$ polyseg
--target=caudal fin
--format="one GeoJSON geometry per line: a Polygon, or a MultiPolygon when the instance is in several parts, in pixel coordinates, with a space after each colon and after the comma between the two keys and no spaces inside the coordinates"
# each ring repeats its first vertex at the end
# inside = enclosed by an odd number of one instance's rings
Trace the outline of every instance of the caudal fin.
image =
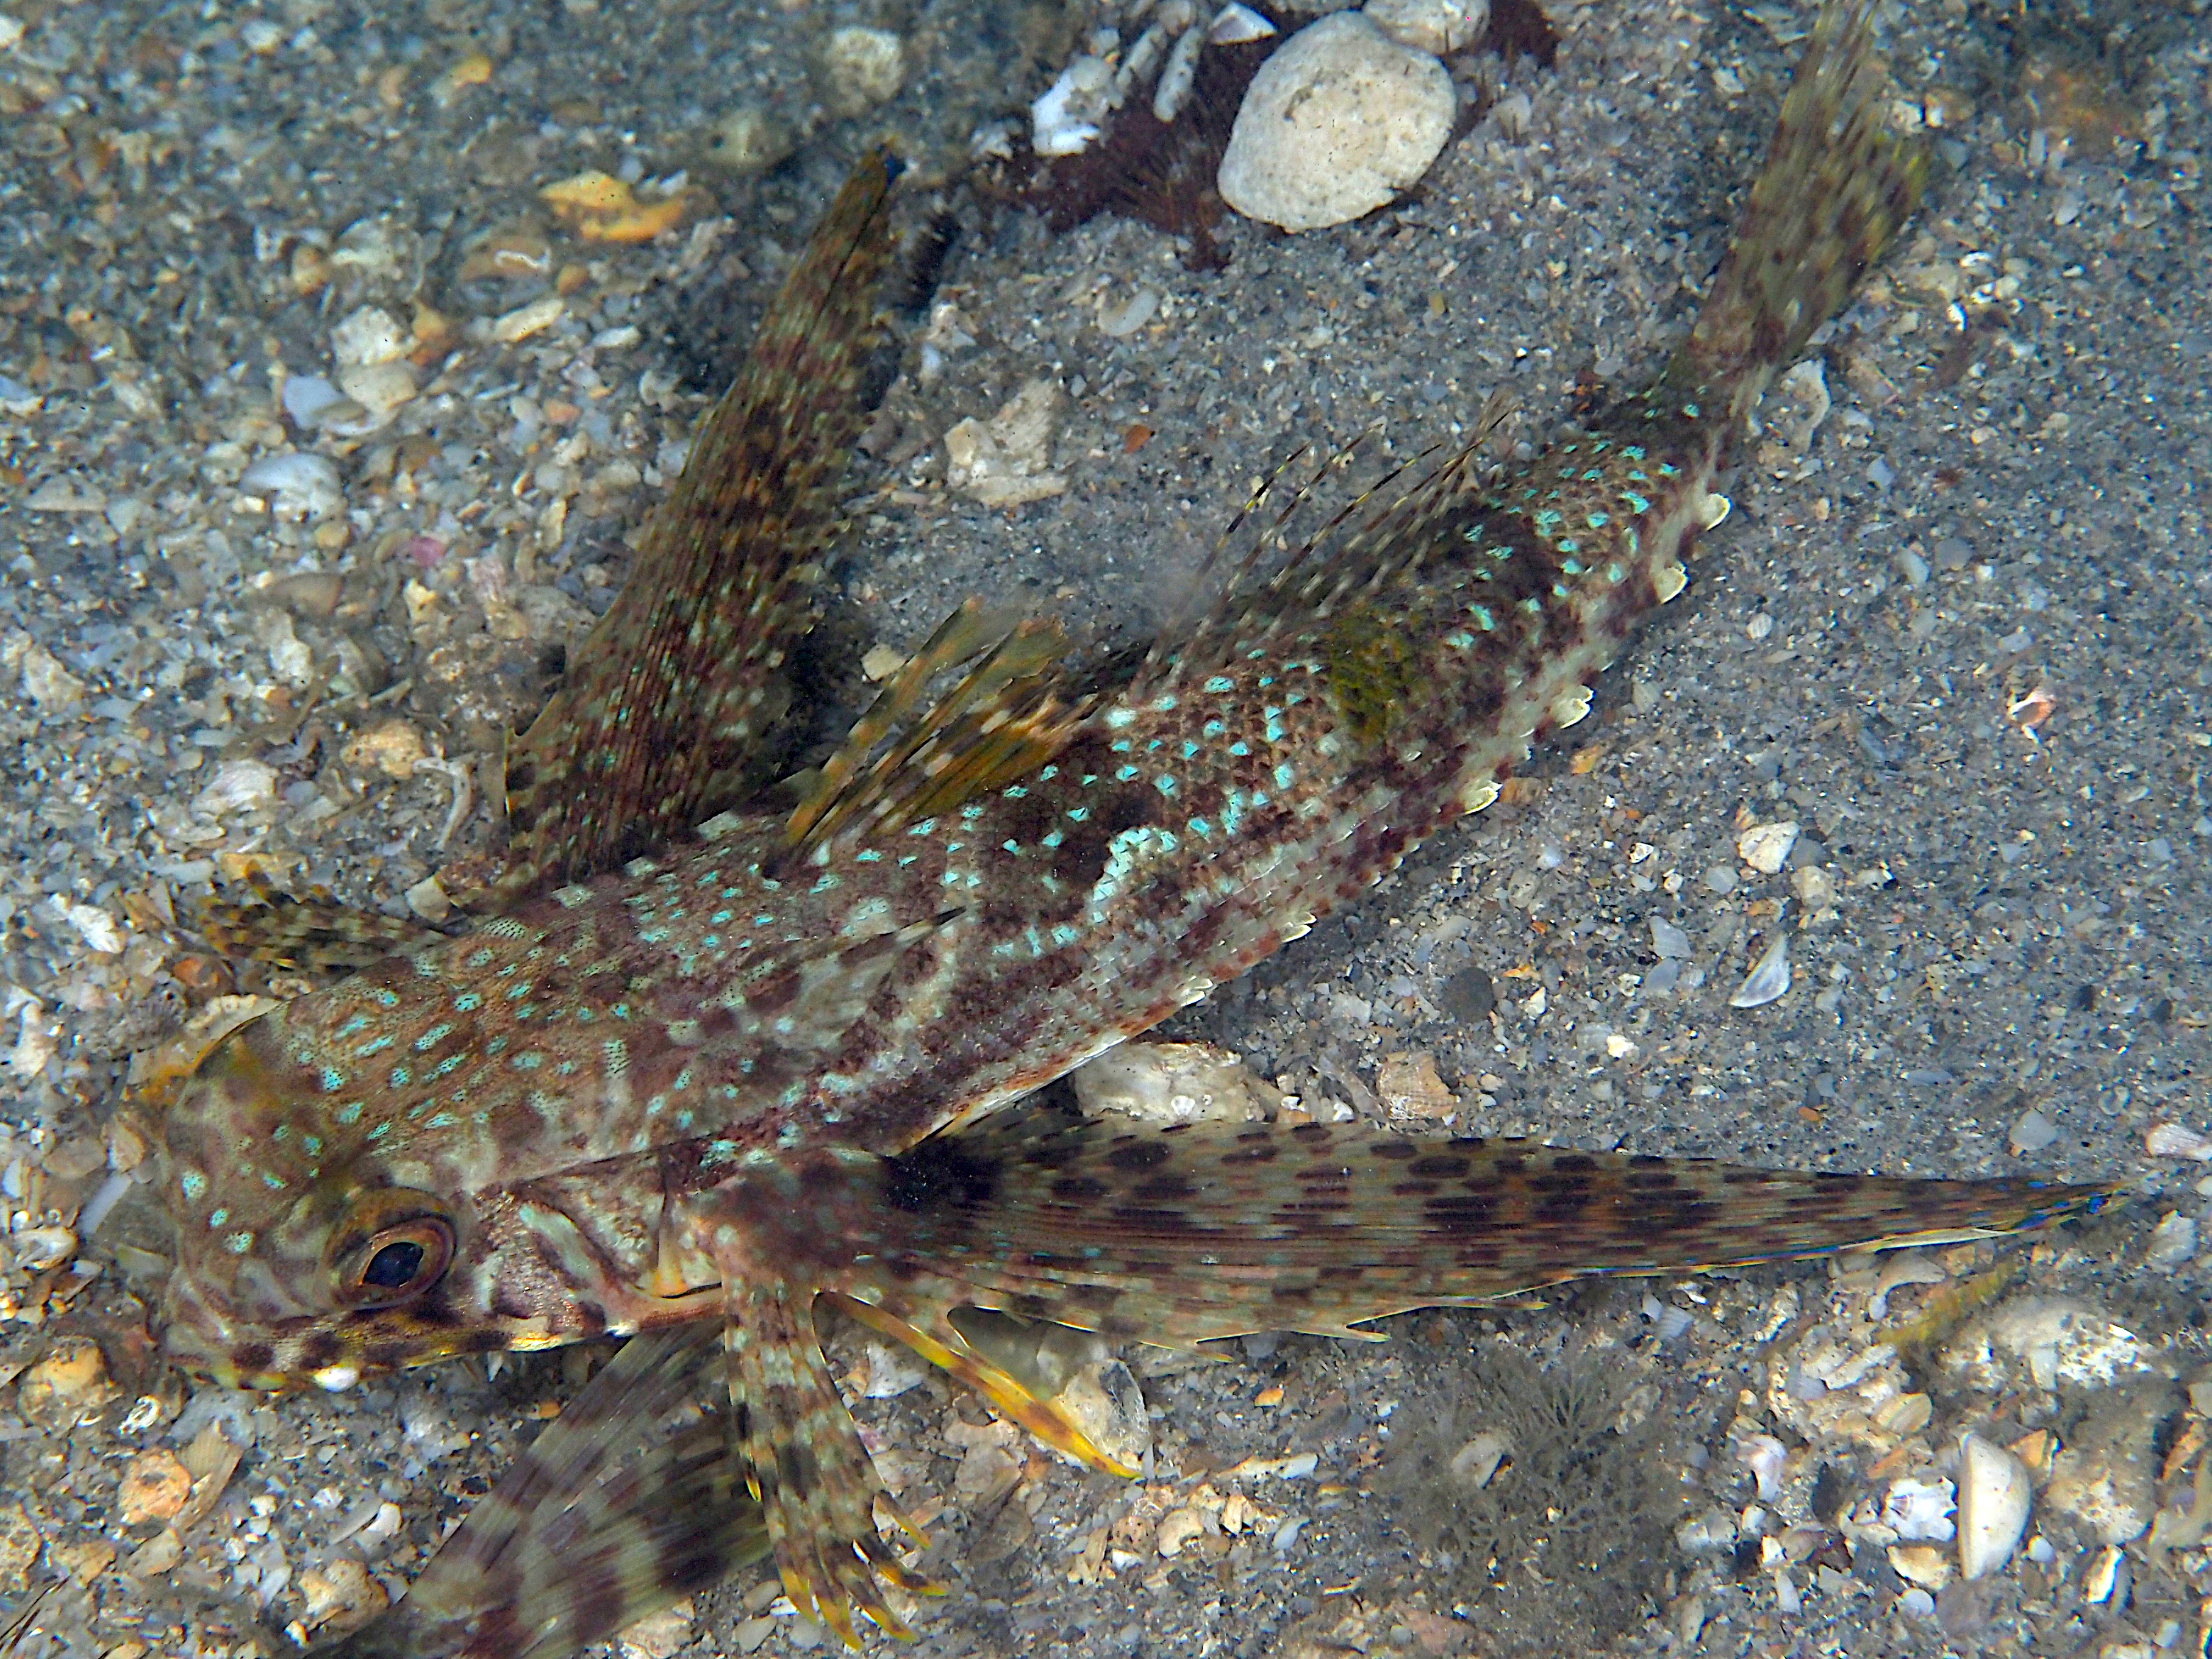
{"type": "Polygon", "coordinates": [[[1916,208],[1925,180],[1925,155],[1884,131],[1887,74],[1871,44],[1875,0],[1826,0],[1782,106],[1765,164],[1741,215],[1730,246],[1690,337],[1669,363],[1668,386],[1741,416],[1779,370],[1799,356],[1814,331],[1845,306],[1859,277],[1916,208]]]}

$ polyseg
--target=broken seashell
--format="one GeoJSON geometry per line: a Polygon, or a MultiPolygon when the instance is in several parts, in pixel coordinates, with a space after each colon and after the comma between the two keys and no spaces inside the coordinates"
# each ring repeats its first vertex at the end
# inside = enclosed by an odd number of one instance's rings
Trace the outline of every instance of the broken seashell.
{"type": "Polygon", "coordinates": [[[2026,1466],[2008,1450],[1970,1435],[1962,1440],[1957,1518],[1960,1566],[1967,1579],[1980,1578],[2002,1567],[2017,1547],[2026,1529],[2032,1501],[2032,1483],[2026,1466]]]}
{"type": "Polygon", "coordinates": [[[1788,934],[1778,933],[1730,1000],[1730,1006],[1744,1009],[1757,1007],[1776,1001],[1790,989],[1791,972],[1788,954],[1788,934]]]}
{"type": "Polygon", "coordinates": [[[1944,1480],[1925,1480],[1909,1477],[1894,1481],[1881,1503],[1881,1519],[1903,1540],[1947,1541],[1954,1537],[1954,1488],[1952,1482],[1944,1480]]]}

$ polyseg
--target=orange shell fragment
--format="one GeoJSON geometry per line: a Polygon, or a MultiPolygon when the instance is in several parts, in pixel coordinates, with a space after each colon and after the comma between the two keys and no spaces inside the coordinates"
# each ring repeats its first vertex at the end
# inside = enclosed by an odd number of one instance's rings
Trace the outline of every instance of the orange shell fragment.
{"type": "Polygon", "coordinates": [[[638,200],[629,183],[599,170],[589,170],[543,188],[538,193],[558,218],[585,241],[644,242],[680,225],[691,212],[693,203],[688,194],[681,193],[650,204],[638,200]]]}

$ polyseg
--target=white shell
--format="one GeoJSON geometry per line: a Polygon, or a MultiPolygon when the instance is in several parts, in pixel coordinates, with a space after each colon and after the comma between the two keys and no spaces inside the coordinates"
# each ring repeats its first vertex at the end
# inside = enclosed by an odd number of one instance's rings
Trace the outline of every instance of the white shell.
{"type": "Polygon", "coordinates": [[[1218,45],[1241,44],[1273,36],[1279,33],[1278,28],[1265,17],[1244,5],[1231,3],[1222,8],[1214,17],[1207,33],[1208,43],[1218,45]]]}
{"type": "Polygon", "coordinates": [[[2027,1524],[2032,1500],[2031,1476],[2021,1460],[2005,1449],[1970,1435],[1962,1441],[1957,1519],[1960,1565],[1966,1578],[1979,1578],[2002,1567],[2016,1548],[2027,1524]]]}
{"type": "Polygon", "coordinates": [[[1754,1008],[1777,1000],[1789,990],[1792,980],[1788,952],[1788,933],[1778,932],[1730,1000],[1730,1006],[1738,1008],[1754,1008]]]}
{"type": "Polygon", "coordinates": [[[1110,108],[1114,85],[1113,72],[1102,59],[1088,55],[1075,58],[1055,81],[1031,106],[1033,148],[1040,156],[1071,155],[1080,153],[1100,132],[1092,118],[1110,108]]]}
{"type": "Polygon", "coordinates": [[[1195,28],[1184,33],[1176,41],[1161,72],[1152,104],[1152,115],[1162,123],[1170,123],[1179,115],[1194,85],[1200,53],[1206,40],[1195,28]]]}
{"type": "Polygon", "coordinates": [[[1905,1540],[1949,1540],[1954,1535],[1954,1486],[1949,1480],[1902,1478],[1893,1484],[1882,1502],[1880,1519],[1905,1540]]]}

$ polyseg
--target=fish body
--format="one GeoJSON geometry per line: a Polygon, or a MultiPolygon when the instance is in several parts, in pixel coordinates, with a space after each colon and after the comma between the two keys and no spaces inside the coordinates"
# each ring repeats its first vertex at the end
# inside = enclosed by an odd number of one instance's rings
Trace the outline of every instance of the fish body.
{"type": "MultiPolygon", "coordinates": [[[[792,810],[738,805],[691,838],[674,829],[750,763],[780,704],[775,670],[805,616],[800,557],[831,471],[816,415],[787,423],[787,444],[702,442],[678,498],[695,532],[678,538],[520,750],[518,859],[495,891],[539,890],[459,937],[417,946],[241,1027],[204,1059],[161,1125],[162,1198],[182,1243],[158,1317],[175,1358],[229,1383],[327,1385],[450,1355],[645,1331],[633,1368],[665,1379],[720,1352],[743,1480],[691,1448],[661,1455],[722,1530],[669,1538],[613,1468],[623,1376],[449,1548],[512,1566],[538,1507],[584,1504],[551,1573],[538,1557],[441,1651],[514,1651],[517,1615],[559,1651],[669,1598],[670,1585],[772,1545],[793,1599],[849,1636],[854,1608],[895,1629],[878,1582],[914,1583],[873,1522],[880,1489],[821,1359],[812,1310],[823,1299],[971,1382],[1046,1441],[1112,1468],[1077,1429],[966,1346],[949,1315],[971,1305],[1174,1343],[1271,1328],[1333,1331],[1405,1306],[1477,1300],[1577,1273],[1662,1272],[1921,1237],[1999,1232],[2094,1205],[2082,1189],[1781,1175],[1483,1141],[1419,1142],[1316,1126],[1219,1126],[1170,1133],[1030,1122],[1000,1109],[1230,979],[1369,887],[1430,835],[1486,805],[1535,742],[1577,720],[1640,618],[1684,590],[1686,556],[1728,508],[1714,486],[1743,416],[1912,210],[1918,164],[1885,137],[1863,0],[1831,0],[1783,111],[1772,152],[1694,331],[1657,384],[1499,479],[1455,457],[1380,508],[1232,588],[1198,628],[1132,663],[1079,668],[1049,629],[956,617],[792,810]],[[704,728],[673,710],[686,674],[719,674],[704,728]],[[623,865],[635,796],[659,851],[623,865]],[[727,526],[769,514],[766,550],[734,546],[727,526]]],[[[821,380],[792,367],[860,332],[837,283],[880,259],[882,170],[849,187],[770,319],[747,380],[773,414],[821,380]]]]}

